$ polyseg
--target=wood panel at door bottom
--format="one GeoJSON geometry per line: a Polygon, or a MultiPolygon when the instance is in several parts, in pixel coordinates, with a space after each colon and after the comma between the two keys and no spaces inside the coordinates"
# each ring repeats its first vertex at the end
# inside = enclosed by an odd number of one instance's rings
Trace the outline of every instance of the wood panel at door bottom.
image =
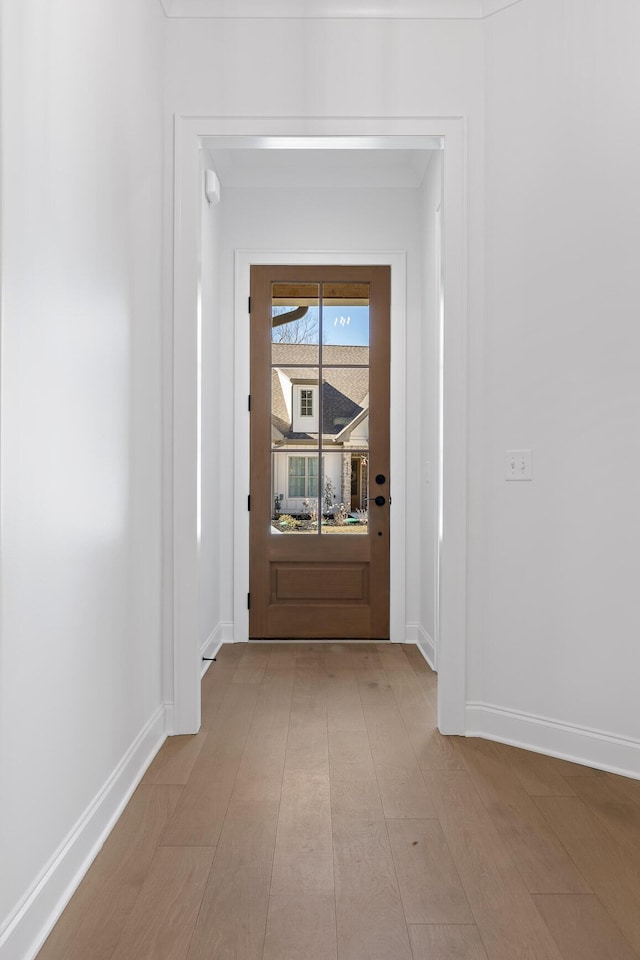
{"type": "Polygon", "coordinates": [[[370,609],[367,605],[346,605],[329,607],[325,604],[286,604],[270,607],[268,611],[268,636],[282,638],[329,639],[369,639],[371,635],[371,626],[370,609]]]}
{"type": "Polygon", "coordinates": [[[334,563],[330,565],[317,564],[281,563],[271,563],[271,604],[301,601],[308,601],[322,603],[369,603],[369,592],[368,564],[344,564],[334,563]]]}

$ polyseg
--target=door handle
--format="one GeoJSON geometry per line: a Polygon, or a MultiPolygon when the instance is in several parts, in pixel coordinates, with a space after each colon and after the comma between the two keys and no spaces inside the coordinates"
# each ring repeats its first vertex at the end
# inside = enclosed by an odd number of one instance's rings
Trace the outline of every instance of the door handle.
{"type": "Polygon", "coordinates": [[[379,496],[367,498],[367,502],[373,501],[379,506],[383,506],[386,502],[386,498],[381,495],[377,495],[379,496]]]}

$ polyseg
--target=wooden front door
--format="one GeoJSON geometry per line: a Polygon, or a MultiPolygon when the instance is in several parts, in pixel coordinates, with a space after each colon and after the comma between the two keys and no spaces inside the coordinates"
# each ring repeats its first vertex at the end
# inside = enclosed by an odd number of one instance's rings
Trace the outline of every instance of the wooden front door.
{"type": "Polygon", "coordinates": [[[251,266],[251,364],[250,563],[249,636],[253,638],[389,638],[389,422],[390,268],[379,266],[251,266]]]}

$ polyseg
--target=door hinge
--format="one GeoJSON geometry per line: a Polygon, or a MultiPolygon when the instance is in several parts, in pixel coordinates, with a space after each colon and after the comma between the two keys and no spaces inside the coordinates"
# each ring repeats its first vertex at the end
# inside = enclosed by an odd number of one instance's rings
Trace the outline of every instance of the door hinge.
{"type": "Polygon", "coordinates": [[[247,609],[250,609],[250,593],[248,593],[247,596],[247,609]]]}
{"type": "Polygon", "coordinates": [[[248,395],[248,410],[250,413],[251,409],[251,395],[248,395]]]}
{"type": "Polygon", "coordinates": [[[247,500],[247,508],[249,512],[251,508],[251,502],[250,504],[251,499],[251,495],[248,495],[247,500]]]}
{"type": "Polygon", "coordinates": [[[248,312],[250,315],[251,311],[251,298],[249,295],[248,300],[248,312]]]}

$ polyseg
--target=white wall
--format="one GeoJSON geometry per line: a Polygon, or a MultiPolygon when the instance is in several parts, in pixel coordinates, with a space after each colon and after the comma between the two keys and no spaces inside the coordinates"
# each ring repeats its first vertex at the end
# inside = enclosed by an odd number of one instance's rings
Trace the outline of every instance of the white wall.
{"type": "MultiPolygon", "coordinates": [[[[412,348],[419,351],[421,315],[420,253],[421,249],[419,191],[411,188],[357,189],[301,188],[249,188],[232,187],[224,190],[224,250],[222,263],[223,301],[222,316],[234,317],[234,251],[240,249],[286,250],[407,251],[407,336],[412,348]]],[[[416,622],[418,614],[420,582],[418,565],[419,537],[414,522],[407,524],[407,581],[406,586],[407,622],[416,622]]],[[[414,404],[407,410],[408,466],[409,485],[406,492],[394,486],[394,495],[416,502],[418,494],[417,477],[419,459],[420,411],[414,404]]],[[[222,620],[233,620],[233,595],[232,568],[222,566],[222,620]]],[[[221,434],[222,449],[233,449],[234,425],[225,402],[221,434]]],[[[233,323],[223,323],[220,332],[220,353],[231,357],[233,350],[233,323]]],[[[233,474],[224,470],[220,486],[222,502],[229,505],[234,501],[233,474]]],[[[233,542],[233,515],[223,510],[220,526],[221,544],[233,542]]],[[[220,375],[222,396],[233,396],[233,369],[226,364],[220,375]]],[[[412,368],[408,388],[419,384],[418,371],[412,368]]],[[[236,491],[242,497],[246,491],[236,491]]]]}
{"type": "MultiPolygon", "coordinates": [[[[8,0],[2,4],[2,519],[1,814],[0,929],[5,929],[60,846],[161,706],[160,542],[161,258],[162,81],[161,62],[163,20],[157,0],[129,4],[128,0],[8,0]]],[[[15,939],[0,946],[3,956],[26,956],[15,939]]],[[[38,929],[15,933],[21,943],[38,929]]]]}
{"type": "MultiPolygon", "coordinates": [[[[200,443],[201,447],[201,476],[198,568],[199,640],[201,648],[209,641],[218,640],[221,632],[219,583],[221,564],[234,562],[232,540],[226,546],[225,557],[220,557],[218,518],[221,509],[220,496],[220,483],[222,456],[220,446],[220,368],[224,363],[218,349],[219,328],[222,321],[220,309],[220,271],[222,232],[222,209],[220,205],[210,205],[201,190],[201,289],[200,293],[201,355],[200,389],[201,395],[200,443]]],[[[215,169],[205,156],[203,168],[215,169]]]]}
{"type": "MultiPolygon", "coordinates": [[[[484,567],[472,571],[485,597],[483,644],[475,649],[470,678],[469,698],[506,710],[550,718],[566,725],[602,730],[615,737],[596,748],[612,758],[619,746],[639,777],[640,713],[637,708],[640,670],[640,611],[637,580],[640,513],[637,478],[640,471],[640,323],[639,223],[640,219],[640,62],[637,55],[640,9],[634,0],[604,4],[596,0],[527,0],[486,21],[486,295],[485,470],[480,482],[485,508],[484,567]],[[532,483],[504,483],[503,450],[520,447],[533,449],[534,479],[532,483]],[[635,740],[626,747],[614,738],[635,740]]],[[[531,726],[522,736],[543,737],[545,731],[531,726]]],[[[473,721],[499,727],[496,716],[473,721]]]]}
{"type": "Polygon", "coordinates": [[[438,370],[440,343],[440,258],[437,212],[442,203],[443,153],[433,152],[420,191],[420,213],[422,237],[421,277],[423,318],[419,378],[421,417],[421,451],[419,493],[420,505],[420,559],[421,583],[417,641],[433,665],[436,658],[434,648],[437,638],[436,571],[438,544],[438,491],[439,475],[438,458],[439,374],[438,370]]]}
{"type": "Polygon", "coordinates": [[[382,116],[468,116],[473,164],[481,162],[482,102],[482,23],[478,21],[303,20],[170,19],[167,23],[167,113],[207,116],[382,116]]]}

